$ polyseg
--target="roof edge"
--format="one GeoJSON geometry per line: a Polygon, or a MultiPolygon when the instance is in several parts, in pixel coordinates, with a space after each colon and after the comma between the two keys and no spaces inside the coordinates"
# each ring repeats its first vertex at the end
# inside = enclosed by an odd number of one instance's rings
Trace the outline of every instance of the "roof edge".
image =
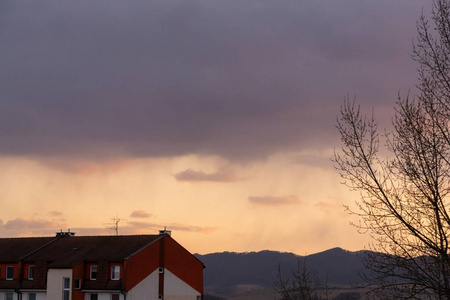
{"type": "Polygon", "coordinates": [[[160,235],[154,240],[148,243],[134,252],[128,256],[123,259],[126,260],[132,257],[150,245],[158,241],[166,236],[165,233],[164,235],[160,235]]]}

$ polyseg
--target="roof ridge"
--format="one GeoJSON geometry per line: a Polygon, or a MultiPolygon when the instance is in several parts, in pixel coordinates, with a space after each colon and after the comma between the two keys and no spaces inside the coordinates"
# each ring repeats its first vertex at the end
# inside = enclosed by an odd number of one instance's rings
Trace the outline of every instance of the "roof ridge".
{"type": "Polygon", "coordinates": [[[54,239],[53,239],[49,242],[44,245],[43,245],[40,247],[39,247],[31,252],[21,257],[19,260],[22,260],[28,256],[32,255],[32,254],[37,252],[38,251],[42,250],[44,248],[60,239],[62,237],[54,237],[54,239]]]}
{"type": "Polygon", "coordinates": [[[125,237],[142,236],[159,236],[159,234],[139,234],[121,235],[114,235],[108,234],[110,235],[80,235],[70,236],[70,238],[88,237],[125,237]]]}
{"type": "Polygon", "coordinates": [[[56,236],[31,236],[29,237],[0,237],[0,239],[31,239],[48,238],[53,238],[56,236]]]}
{"type": "MultiPolygon", "coordinates": [[[[159,236],[159,234],[130,234],[128,235],[78,235],[72,236],[69,238],[89,237],[124,237],[143,236],[159,236]]],[[[2,239],[17,239],[15,240],[24,239],[50,239],[57,238],[54,236],[29,236],[27,237],[21,236],[17,237],[0,237],[0,241],[2,239]]]]}

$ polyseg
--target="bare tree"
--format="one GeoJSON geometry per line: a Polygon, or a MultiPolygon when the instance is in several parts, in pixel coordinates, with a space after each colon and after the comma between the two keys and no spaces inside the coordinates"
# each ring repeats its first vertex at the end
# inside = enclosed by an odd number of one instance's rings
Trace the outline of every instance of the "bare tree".
{"type": "Polygon", "coordinates": [[[393,130],[380,136],[377,123],[372,113],[369,117],[362,115],[358,106],[352,101],[346,99],[337,122],[343,145],[341,151],[336,151],[334,159],[336,166],[345,182],[351,189],[361,192],[361,199],[356,203],[358,209],[351,211],[361,217],[361,223],[357,224],[360,230],[370,232],[375,241],[372,247],[375,252],[369,255],[365,263],[370,271],[367,278],[377,290],[375,295],[383,299],[450,299],[450,262],[449,255],[450,219],[448,210],[450,182],[450,0],[434,0],[431,23],[422,15],[418,22],[418,39],[413,49],[413,58],[419,63],[420,93],[414,100],[398,98],[393,119],[393,130]],[[384,140],[383,147],[380,152],[380,137],[384,140]],[[386,153],[383,157],[380,153],[386,153]]]}
{"type": "Polygon", "coordinates": [[[277,280],[275,283],[275,291],[279,293],[283,300],[314,300],[325,299],[319,289],[319,281],[312,271],[306,267],[306,261],[304,258],[303,261],[299,260],[298,262],[297,269],[291,271],[291,277],[282,272],[280,263],[278,267],[277,280]]]}

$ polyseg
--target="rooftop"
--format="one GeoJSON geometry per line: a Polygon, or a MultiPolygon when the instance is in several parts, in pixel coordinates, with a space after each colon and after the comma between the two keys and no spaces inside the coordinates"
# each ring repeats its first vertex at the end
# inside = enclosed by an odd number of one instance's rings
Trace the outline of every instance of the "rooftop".
{"type": "Polygon", "coordinates": [[[13,238],[0,238],[0,262],[15,262],[20,260],[24,262],[29,262],[46,261],[49,267],[56,268],[71,267],[81,262],[92,262],[101,260],[106,261],[114,261],[119,262],[132,255],[142,248],[154,242],[162,236],[160,235],[139,235],[105,236],[67,236],[47,237],[13,238]]]}

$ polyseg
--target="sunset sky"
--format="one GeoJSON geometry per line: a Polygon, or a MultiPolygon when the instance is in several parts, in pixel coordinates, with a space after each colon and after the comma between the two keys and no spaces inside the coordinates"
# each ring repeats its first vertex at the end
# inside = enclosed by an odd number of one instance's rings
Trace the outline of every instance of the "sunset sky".
{"type": "Polygon", "coordinates": [[[5,0],[0,4],[0,236],[45,236],[69,229],[77,234],[114,234],[108,224],[117,215],[120,234],[152,234],[167,226],[176,240],[192,252],[255,251],[266,249],[309,254],[336,247],[357,251],[366,247],[370,237],[357,233],[349,222],[358,220],[344,212],[344,205],[351,205],[359,196],[342,185],[330,159],[341,143],[334,124],[344,97],[353,95],[369,113],[373,107],[382,122],[389,121],[397,95],[414,94],[418,68],[410,56],[416,32],[416,22],[422,11],[429,12],[430,0],[167,0],[25,1],[5,0]]]}

